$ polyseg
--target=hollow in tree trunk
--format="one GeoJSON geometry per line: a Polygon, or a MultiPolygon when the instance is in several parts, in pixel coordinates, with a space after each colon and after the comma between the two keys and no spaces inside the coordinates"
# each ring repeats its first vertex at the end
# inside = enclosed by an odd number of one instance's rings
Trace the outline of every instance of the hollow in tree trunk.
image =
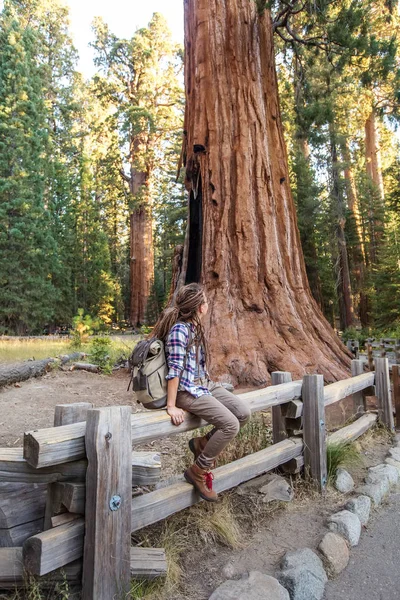
{"type": "Polygon", "coordinates": [[[183,258],[181,284],[196,281],[204,282],[210,306],[206,324],[212,360],[210,367],[212,377],[230,376],[232,382],[247,385],[264,385],[270,381],[270,372],[287,369],[297,378],[305,373],[322,373],[328,382],[345,376],[350,364],[346,350],[322,314],[311,294],[307,279],[289,182],[288,167],[279,106],[270,13],[266,11],[259,15],[254,0],[185,0],[186,176],[190,207],[188,233],[183,258]]]}

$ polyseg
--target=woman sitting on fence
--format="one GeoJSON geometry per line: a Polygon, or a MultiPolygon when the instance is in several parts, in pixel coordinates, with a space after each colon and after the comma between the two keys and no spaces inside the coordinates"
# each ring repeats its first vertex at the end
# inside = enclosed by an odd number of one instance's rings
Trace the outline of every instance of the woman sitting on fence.
{"type": "Polygon", "coordinates": [[[222,386],[209,380],[207,369],[207,346],[202,321],[208,310],[208,304],[202,285],[192,283],[181,288],[178,292],[173,307],[166,309],[152,335],[165,341],[165,348],[169,370],[167,375],[168,385],[167,411],[174,425],[179,426],[184,420],[185,410],[203,419],[215,427],[203,437],[195,437],[189,441],[189,447],[194,455],[194,463],[184,474],[186,480],[194,486],[202,498],[208,501],[217,501],[217,494],[212,487],[213,476],[211,470],[215,465],[218,456],[248,420],[250,416],[250,409],[245,402],[228,391],[222,386]]]}

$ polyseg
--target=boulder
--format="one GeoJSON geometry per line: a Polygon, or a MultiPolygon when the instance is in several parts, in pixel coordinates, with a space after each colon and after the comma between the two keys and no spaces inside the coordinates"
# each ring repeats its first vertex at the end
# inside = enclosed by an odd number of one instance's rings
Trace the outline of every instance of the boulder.
{"type": "Polygon", "coordinates": [[[263,502],[267,503],[276,500],[280,501],[289,502],[293,500],[294,495],[292,487],[288,483],[285,478],[275,475],[270,476],[270,480],[267,484],[262,486],[259,490],[260,493],[264,495],[263,502]]]}
{"type": "Polygon", "coordinates": [[[350,474],[344,469],[338,467],[336,475],[335,486],[338,491],[342,493],[348,493],[353,490],[355,486],[354,481],[350,474]]]}
{"type": "Polygon", "coordinates": [[[275,578],[256,571],[252,571],[247,575],[236,581],[231,580],[225,582],[214,591],[208,600],[290,600],[289,593],[285,590],[275,578]]]}
{"type": "Polygon", "coordinates": [[[394,448],[390,448],[388,451],[388,457],[392,458],[400,462],[400,448],[396,447],[394,448]]]}
{"type": "Polygon", "coordinates": [[[356,493],[370,497],[374,504],[376,506],[380,505],[383,499],[389,491],[390,487],[389,481],[385,476],[385,478],[376,483],[368,484],[360,487],[356,489],[356,493]]]}
{"type": "Polygon", "coordinates": [[[306,548],[291,552],[286,553],[281,563],[281,570],[278,575],[279,582],[289,591],[291,600],[321,600],[324,594],[325,585],[327,581],[327,577],[321,559],[310,549],[306,548]]]}
{"type": "Polygon", "coordinates": [[[335,533],[342,535],[347,540],[351,546],[355,546],[358,544],[361,532],[361,523],[359,517],[355,514],[347,510],[343,510],[331,516],[328,520],[328,528],[335,533]]]}
{"type": "Polygon", "coordinates": [[[371,500],[369,496],[361,495],[356,497],[349,500],[345,505],[345,509],[357,515],[361,523],[364,527],[368,523],[370,512],[371,504],[371,500]]]}
{"type": "Polygon", "coordinates": [[[323,556],[329,570],[332,574],[334,576],[338,575],[347,565],[349,561],[349,548],[344,538],[332,532],[328,532],[324,537],[319,546],[319,550],[323,556]]]}
{"type": "Polygon", "coordinates": [[[399,477],[399,473],[397,469],[393,466],[388,464],[381,464],[374,467],[368,468],[368,474],[366,479],[366,483],[376,483],[376,478],[381,479],[385,477],[388,479],[390,484],[393,485],[397,484],[399,477]]]}
{"type": "Polygon", "coordinates": [[[385,459],[385,463],[394,467],[398,470],[400,477],[400,462],[393,459],[393,458],[388,457],[386,458],[385,459]]]}

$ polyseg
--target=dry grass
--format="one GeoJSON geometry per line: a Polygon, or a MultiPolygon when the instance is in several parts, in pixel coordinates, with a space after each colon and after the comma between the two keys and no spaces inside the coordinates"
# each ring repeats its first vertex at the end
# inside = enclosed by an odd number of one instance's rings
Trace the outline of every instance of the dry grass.
{"type": "MultiPolygon", "coordinates": [[[[68,354],[75,351],[71,345],[71,340],[67,339],[49,338],[47,339],[22,339],[16,338],[12,340],[2,340],[0,337],[0,363],[10,363],[33,359],[38,360],[51,357],[53,358],[63,354],[68,354]]],[[[111,338],[110,355],[111,361],[116,362],[122,357],[128,358],[137,342],[138,336],[116,336],[111,338]]],[[[84,345],[80,350],[84,352],[90,352],[90,339],[88,344],[84,345]]]]}

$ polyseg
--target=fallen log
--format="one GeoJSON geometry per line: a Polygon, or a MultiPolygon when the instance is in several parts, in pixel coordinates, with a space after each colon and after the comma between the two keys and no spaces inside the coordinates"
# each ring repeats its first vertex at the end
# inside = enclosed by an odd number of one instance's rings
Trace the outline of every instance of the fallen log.
{"type": "Polygon", "coordinates": [[[75,363],[70,367],[70,371],[78,370],[82,370],[94,373],[99,373],[100,369],[98,365],[93,364],[89,363],[81,363],[77,362],[79,363],[75,363]]]}
{"type": "Polygon", "coordinates": [[[66,355],[60,355],[59,357],[60,365],[63,365],[69,362],[77,360],[81,360],[87,356],[88,355],[82,352],[74,352],[74,353],[66,355]]]}
{"type": "Polygon", "coordinates": [[[44,375],[48,371],[51,364],[57,362],[52,358],[45,358],[47,359],[40,360],[26,361],[21,363],[3,364],[0,368],[0,387],[16,383],[27,380],[30,378],[44,375]]]}

